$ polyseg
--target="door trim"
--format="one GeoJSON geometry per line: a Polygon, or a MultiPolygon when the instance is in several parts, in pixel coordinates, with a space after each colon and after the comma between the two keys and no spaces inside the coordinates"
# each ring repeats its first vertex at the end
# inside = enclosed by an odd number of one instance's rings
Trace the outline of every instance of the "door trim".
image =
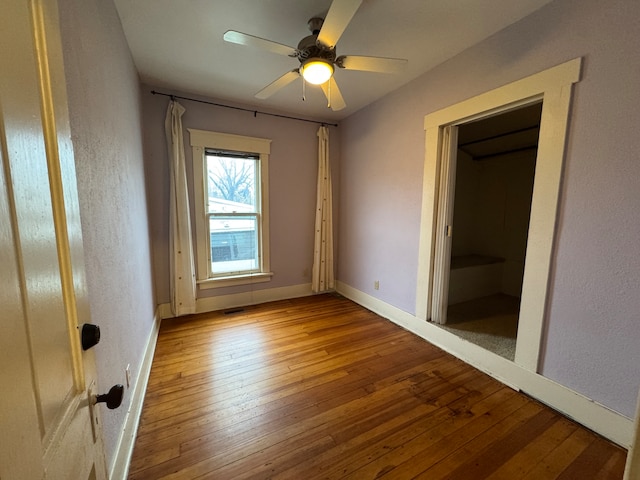
{"type": "Polygon", "coordinates": [[[530,371],[537,372],[548,293],[562,170],[571,96],[572,85],[580,80],[581,57],[567,62],[427,115],[424,120],[425,136],[425,155],[416,301],[416,316],[424,321],[431,320],[431,308],[434,297],[434,274],[439,174],[442,169],[440,156],[443,140],[443,129],[448,126],[461,124],[541,101],[543,102],[530,221],[528,246],[525,267],[515,363],[530,371]]]}

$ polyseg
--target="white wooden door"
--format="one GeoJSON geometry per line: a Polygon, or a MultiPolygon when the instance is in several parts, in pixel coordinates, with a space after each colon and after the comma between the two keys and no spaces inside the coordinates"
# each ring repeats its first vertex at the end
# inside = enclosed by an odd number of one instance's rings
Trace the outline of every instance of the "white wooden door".
{"type": "Polygon", "coordinates": [[[443,130],[439,157],[440,169],[436,226],[433,284],[433,294],[431,320],[438,324],[445,324],[447,317],[449,283],[451,256],[453,219],[457,158],[458,126],[446,126],[443,130]]]}
{"type": "Polygon", "coordinates": [[[78,328],[89,319],[73,152],[70,136],[56,0],[3,0],[0,24],[0,386],[0,479],[105,479],[106,474],[101,435],[94,435],[87,389],[95,377],[93,351],[82,352],[78,328]]]}

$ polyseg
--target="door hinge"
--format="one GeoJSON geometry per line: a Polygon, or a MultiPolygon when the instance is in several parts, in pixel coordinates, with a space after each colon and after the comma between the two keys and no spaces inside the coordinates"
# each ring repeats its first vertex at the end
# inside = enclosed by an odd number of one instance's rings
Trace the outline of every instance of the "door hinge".
{"type": "Polygon", "coordinates": [[[87,391],[87,396],[90,418],[91,416],[91,425],[94,444],[97,440],[98,430],[98,413],[93,400],[95,395],[95,380],[92,380],[87,391]]]}

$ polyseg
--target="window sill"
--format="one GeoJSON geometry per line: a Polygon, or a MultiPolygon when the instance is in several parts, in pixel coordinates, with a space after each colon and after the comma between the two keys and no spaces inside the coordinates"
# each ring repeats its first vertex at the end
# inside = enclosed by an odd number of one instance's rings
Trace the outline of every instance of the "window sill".
{"type": "Polygon", "coordinates": [[[243,285],[268,282],[270,281],[273,274],[272,272],[268,272],[264,273],[259,273],[213,278],[197,281],[197,284],[200,289],[209,289],[243,285]]]}

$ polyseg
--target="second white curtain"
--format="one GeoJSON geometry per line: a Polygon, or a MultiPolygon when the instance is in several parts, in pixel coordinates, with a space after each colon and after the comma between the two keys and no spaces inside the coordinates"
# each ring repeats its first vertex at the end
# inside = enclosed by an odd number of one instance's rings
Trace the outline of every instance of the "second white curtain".
{"type": "Polygon", "coordinates": [[[318,164],[317,195],[314,244],[314,259],[312,273],[312,289],[315,293],[332,290],[335,286],[334,274],[333,241],[332,198],[332,188],[329,155],[329,136],[328,127],[322,125],[318,131],[319,144],[318,149],[318,164]]]}
{"type": "Polygon", "coordinates": [[[174,100],[170,100],[165,120],[165,129],[167,140],[170,169],[170,270],[171,305],[173,314],[177,316],[196,313],[196,281],[192,237],[191,232],[190,212],[185,161],[182,122],[182,116],[185,111],[184,107],[174,100]]]}

